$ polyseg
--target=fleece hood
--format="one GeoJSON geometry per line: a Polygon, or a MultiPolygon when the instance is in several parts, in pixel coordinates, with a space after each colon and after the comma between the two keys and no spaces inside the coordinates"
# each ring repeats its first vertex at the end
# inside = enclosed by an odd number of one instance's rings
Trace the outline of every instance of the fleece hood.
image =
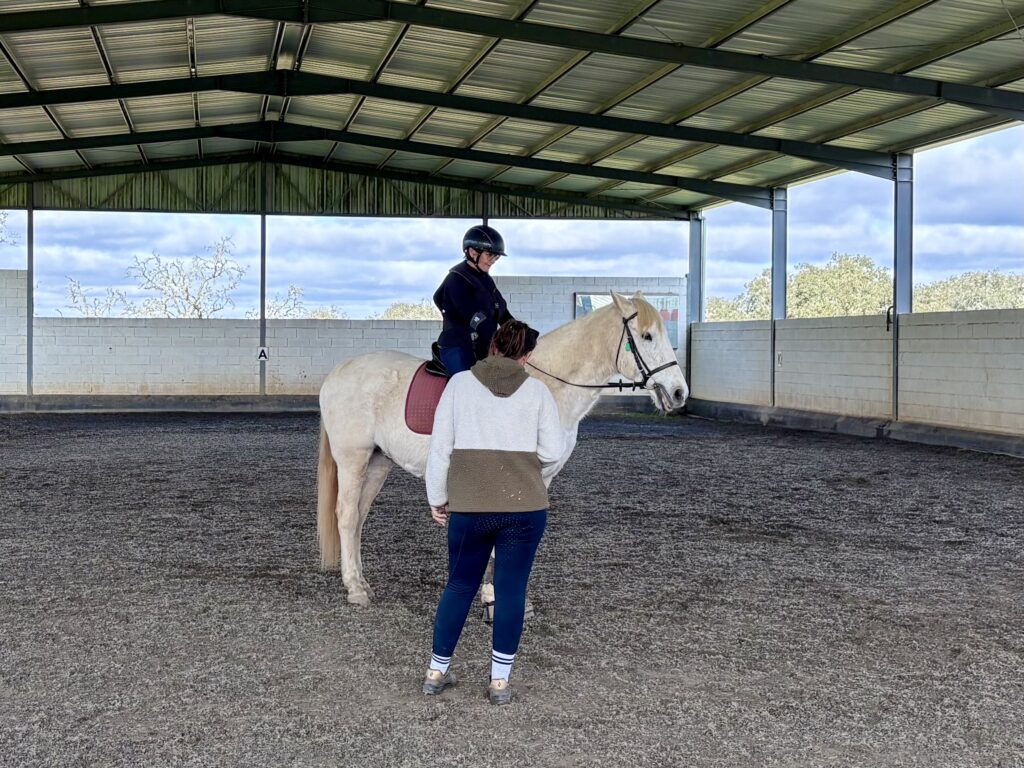
{"type": "Polygon", "coordinates": [[[508,397],[515,393],[529,377],[522,365],[511,359],[503,356],[493,355],[478,362],[470,369],[475,378],[497,397],[508,397]]]}

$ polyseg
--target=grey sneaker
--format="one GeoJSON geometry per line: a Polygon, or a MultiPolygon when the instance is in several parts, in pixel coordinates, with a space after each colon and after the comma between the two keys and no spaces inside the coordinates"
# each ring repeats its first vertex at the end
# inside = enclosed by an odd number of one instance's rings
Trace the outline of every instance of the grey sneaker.
{"type": "Polygon", "coordinates": [[[427,695],[437,695],[443,692],[446,688],[457,685],[457,678],[451,670],[445,673],[435,670],[428,670],[424,679],[422,687],[423,693],[427,695]]]}
{"type": "Polygon", "coordinates": [[[487,690],[487,694],[490,704],[495,705],[502,705],[510,703],[512,699],[512,689],[507,680],[491,680],[487,690]]]}

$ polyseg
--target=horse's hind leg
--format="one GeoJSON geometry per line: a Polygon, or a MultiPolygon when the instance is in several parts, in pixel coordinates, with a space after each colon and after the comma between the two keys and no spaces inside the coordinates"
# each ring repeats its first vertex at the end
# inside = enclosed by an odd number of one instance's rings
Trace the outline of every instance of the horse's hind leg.
{"type": "Polygon", "coordinates": [[[360,505],[364,485],[367,478],[367,472],[373,451],[364,449],[349,449],[340,457],[336,456],[338,471],[338,495],[336,511],[340,541],[342,578],[347,591],[348,601],[359,605],[369,605],[370,599],[361,572],[358,555],[359,549],[358,538],[361,530],[360,505]]]}
{"type": "MultiPolygon", "coordinates": [[[[485,623],[489,624],[493,623],[494,613],[495,595],[493,583],[495,560],[493,549],[484,575],[480,591],[480,598],[483,609],[482,615],[485,623]]],[[[528,620],[534,617],[535,613],[534,607],[527,594],[524,613],[524,618],[528,620]]]]}
{"type": "Polygon", "coordinates": [[[369,598],[374,599],[374,593],[363,574],[363,567],[361,557],[361,540],[363,527],[368,516],[372,503],[380,491],[390,471],[394,465],[390,459],[378,450],[373,453],[367,466],[359,503],[359,515],[355,540],[355,558],[357,570],[357,578],[369,598]]]}

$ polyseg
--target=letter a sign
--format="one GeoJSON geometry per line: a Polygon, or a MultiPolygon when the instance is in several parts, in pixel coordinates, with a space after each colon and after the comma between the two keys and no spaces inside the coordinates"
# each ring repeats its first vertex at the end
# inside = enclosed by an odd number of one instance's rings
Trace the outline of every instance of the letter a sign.
{"type": "Polygon", "coordinates": [[[260,347],[258,353],[258,358],[257,356],[258,361],[263,362],[269,360],[268,352],[266,347],[260,347]]]}

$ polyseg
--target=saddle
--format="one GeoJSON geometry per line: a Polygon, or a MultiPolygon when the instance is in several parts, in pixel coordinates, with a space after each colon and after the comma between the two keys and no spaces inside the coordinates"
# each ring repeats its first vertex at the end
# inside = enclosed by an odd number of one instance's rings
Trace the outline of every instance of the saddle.
{"type": "Polygon", "coordinates": [[[407,427],[416,434],[431,435],[436,407],[449,379],[447,372],[440,360],[437,342],[431,345],[433,359],[420,365],[413,377],[408,390],[405,406],[405,419],[407,427]]]}

